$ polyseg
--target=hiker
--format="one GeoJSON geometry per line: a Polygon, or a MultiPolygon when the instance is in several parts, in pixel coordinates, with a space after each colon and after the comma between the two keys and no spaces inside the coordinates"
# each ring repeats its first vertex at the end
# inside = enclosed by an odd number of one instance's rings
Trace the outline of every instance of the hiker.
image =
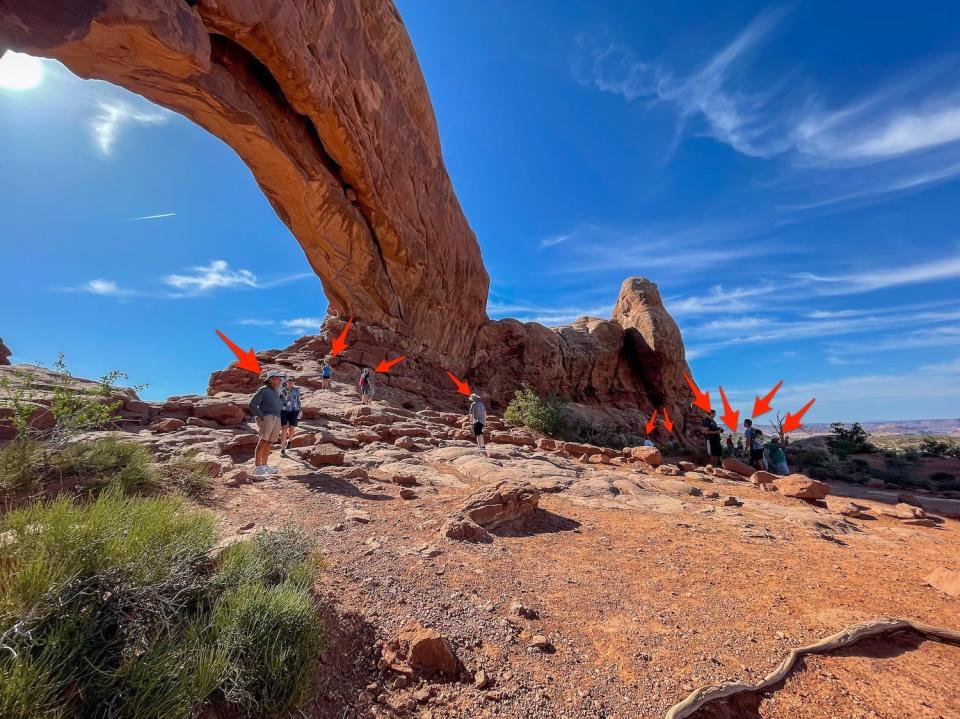
{"type": "Polygon", "coordinates": [[[483,430],[486,418],[486,408],[480,397],[475,393],[470,395],[471,403],[468,412],[468,417],[472,427],[473,432],[476,438],[478,447],[478,453],[483,452],[485,449],[483,430]]]}
{"type": "Polygon", "coordinates": [[[361,396],[361,404],[369,404],[373,392],[372,373],[371,368],[364,368],[360,376],[358,384],[361,396]]]}
{"type": "Polygon", "coordinates": [[[779,438],[773,436],[765,447],[766,453],[769,460],[769,465],[776,474],[783,475],[789,474],[789,466],[788,468],[785,452],[781,446],[779,438]]]}
{"type": "Polygon", "coordinates": [[[751,438],[750,461],[753,467],[760,470],[767,470],[767,464],[764,458],[764,435],[762,431],[753,427],[751,434],[751,438]]]}
{"type": "Polygon", "coordinates": [[[732,435],[728,435],[726,438],[726,445],[727,455],[732,457],[735,456],[735,447],[732,435]]]}
{"type": "Polygon", "coordinates": [[[704,434],[707,440],[707,449],[711,462],[715,466],[722,466],[722,450],[721,437],[722,431],[717,424],[715,420],[716,414],[716,410],[710,409],[709,416],[703,419],[704,434]]]}
{"type": "Polygon", "coordinates": [[[282,376],[280,372],[274,370],[269,372],[263,384],[252,397],[248,407],[255,416],[259,435],[254,457],[255,466],[253,474],[258,476],[278,473],[278,469],[267,464],[272,444],[278,440],[281,429],[281,400],[278,390],[282,380],[282,376]]]}
{"type": "Polygon", "coordinates": [[[300,388],[295,385],[295,380],[294,376],[288,376],[280,392],[281,398],[281,456],[286,458],[286,448],[295,433],[301,411],[301,401],[300,388]]]}
{"type": "Polygon", "coordinates": [[[331,373],[330,358],[325,358],[322,363],[321,368],[321,389],[330,389],[331,373]]]}
{"type": "Polygon", "coordinates": [[[741,436],[737,441],[736,450],[736,454],[735,456],[739,458],[744,456],[744,442],[741,436]]]}
{"type": "Polygon", "coordinates": [[[744,436],[745,450],[743,457],[748,460],[748,464],[753,464],[753,455],[752,451],[753,443],[753,435],[754,431],[753,426],[752,419],[745,419],[743,423],[744,425],[744,436]]]}
{"type": "Polygon", "coordinates": [[[642,442],[642,446],[651,447],[656,447],[656,445],[649,437],[645,437],[642,442]]]}

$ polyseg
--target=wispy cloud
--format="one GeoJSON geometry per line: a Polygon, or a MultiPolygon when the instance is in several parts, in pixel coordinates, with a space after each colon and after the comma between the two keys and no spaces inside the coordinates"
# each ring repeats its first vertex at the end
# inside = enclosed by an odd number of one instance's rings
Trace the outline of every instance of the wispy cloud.
{"type": "Polygon", "coordinates": [[[166,218],[175,216],[177,214],[174,212],[165,212],[167,213],[162,213],[144,216],[128,218],[123,221],[128,222],[150,220],[166,218]]]}
{"type": "Polygon", "coordinates": [[[556,326],[569,324],[583,316],[602,318],[609,318],[613,309],[612,305],[580,307],[560,306],[560,307],[519,302],[503,303],[491,300],[488,304],[487,309],[490,315],[496,319],[512,318],[524,322],[534,322],[548,326],[556,326]]]}
{"type": "Polygon", "coordinates": [[[120,287],[115,281],[103,279],[94,279],[85,283],[78,288],[78,291],[109,297],[132,297],[139,293],[130,289],[120,287]]]}
{"type": "Polygon", "coordinates": [[[753,299],[789,288],[782,284],[764,283],[755,286],[728,288],[718,284],[712,287],[706,295],[697,295],[664,299],[665,306],[674,317],[693,316],[708,314],[729,314],[749,311],[758,308],[753,299]]]}
{"type": "Polygon", "coordinates": [[[208,265],[188,268],[189,274],[171,274],[164,277],[163,282],[168,285],[189,294],[197,294],[220,288],[247,287],[257,287],[257,278],[250,270],[242,269],[232,270],[227,262],[223,260],[214,260],[208,265]]]}
{"type": "Polygon", "coordinates": [[[279,333],[300,335],[307,334],[318,334],[321,330],[323,322],[323,318],[317,317],[301,317],[284,320],[253,318],[247,318],[238,320],[235,324],[249,326],[272,327],[279,333]]]}
{"type": "Polygon", "coordinates": [[[115,99],[97,101],[98,111],[90,120],[90,126],[96,145],[104,155],[111,155],[115,148],[116,142],[122,128],[127,125],[136,124],[148,126],[164,123],[170,118],[170,112],[159,108],[153,109],[152,105],[147,108],[135,108],[129,103],[115,99]]]}
{"type": "Polygon", "coordinates": [[[561,234],[542,239],[540,243],[541,248],[548,248],[562,243],[571,238],[572,234],[568,233],[566,234],[561,234]]]}
{"type": "MultiPolygon", "coordinates": [[[[797,165],[833,168],[888,162],[960,143],[960,83],[957,79],[957,57],[931,62],[899,78],[883,78],[873,92],[855,98],[845,105],[829,107],[805,82],[782,83],[772,87],[750,88],[751,78],[745,71],[761,46],[788,15],[784,8],[774,8],[758,15],[704,64],[686,73],[674,71],[665,61],[639,58],[632,49],[618,43],[599,43],[589,38],[580,38],[574,58],[574,77],[580,84],[623,97],[629,104],[640,100],[671,109],[677,118],[675,134],[680,139],[687,129],[713,138],[750,157],[767,158],[789,154],[797,165]]],[[[934,157],[923,157],[925,167],[907,168],[907,175],[866,184],[857,191],[785,208],[801,210],[917,190],[960,176],[960,164],[934,157]]]]}
{"type": "Polygon", "coordinates": [[[861,293],[905,285],[925,283],[960,278],[960,255],[918,264],[880,269],[872,271],[833,275],[820,275],[812,273],[799,273],[795,278],[810,282],[822,295],[841,295],[861,293]]]}

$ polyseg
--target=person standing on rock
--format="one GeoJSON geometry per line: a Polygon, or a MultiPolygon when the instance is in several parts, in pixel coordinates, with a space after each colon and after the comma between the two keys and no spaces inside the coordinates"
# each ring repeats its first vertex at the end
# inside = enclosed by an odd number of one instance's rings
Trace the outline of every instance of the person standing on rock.
{"type": "Polygon", "coordinates": [[[715,420],[716,414],[716,410],[711,409],[708,417],[704,418],[703,422],[704,434],[707,440],[707,449],[711,463],[715,466],[722,466],[722,449],[721,436],[722,432],[715,420]]]}
{"type": "Polygon", "coordinates": [[[323,360],[321,368],[321,389],[330,389],[331,371],[330,360],[327,358],[323,360]]]}
{"type": "Polygon", "coordinates": [[[731,457],[735,456],[735,447],[732,435],[728,435],[726,438],[726,447],[727,455],[731,457]]]}
{"type": "Polygon", "coordinates": [[[478,448],[478,452],[483,452],[485,449],[485,443],[483,433],[486,417],[486,408],[480,397],[475,393],[470,395],[471,403],[468,412],[468,418],[477,441],[478,448]]]}
{"type": "Polygon", "coordinates": [[[295,433],[301,410],[301,401],[300,388],[295,385],[295,380],[294,376],[288,376],[280,392],[281,398],[281,456],[286,457],[286,448],[295,433]]]}
{"type": "Polygon", "coordinates": [[[369,367],[362,370],[358,384],[361,396],[361,404],[369,404],[371,398],[373,393],[372,373],[369,367]]]}
{"type": "Polygon", "coordinates": [[[282,408],[281,399],[278,389],[282,380],[282,374],[277,371],[270,371],[263,384],[252,397],[249,406],[256,419],[259,435],[254,457],[255,466],[253,474],[257,476],[268,474],[276,474],[278,469],[267,464],[272,444],[278,440],[281,429],[281,414],[282,408]]]}
{"type": "Polygon", "coordinates": [[[767,444],[765,448],[769,463],[769,465],[776,474],[783,475],[789,474],[789,468],[787,462],[785,453],[780,444],[779,438],[773,436],[767,444]]]}
{"type": "Polygon", "coordinates": [[[753,444],[755,430],[752,425],[752,419],[744,419],[744,426],[745,454],[744,455],[750,465],[757,468],[754,457],[753,444]]]}

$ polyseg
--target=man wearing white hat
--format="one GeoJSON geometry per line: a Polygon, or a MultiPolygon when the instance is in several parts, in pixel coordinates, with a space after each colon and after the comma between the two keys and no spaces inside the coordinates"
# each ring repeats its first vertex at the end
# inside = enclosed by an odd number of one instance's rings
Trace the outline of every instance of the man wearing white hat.
{"type": "Polygon", "coordinates": [[[263,384],[252,397],[249,406],[255,416],[258,429],[259,437],[254,456],[255,466],[253,474],[258,476],[277,473],[278,469],[267,464],[272,445],[279,439],[281,428],[281,416],[282,404],[278,389],[282,381],[282,374],[275,370],[269,372],[263,384]]]}

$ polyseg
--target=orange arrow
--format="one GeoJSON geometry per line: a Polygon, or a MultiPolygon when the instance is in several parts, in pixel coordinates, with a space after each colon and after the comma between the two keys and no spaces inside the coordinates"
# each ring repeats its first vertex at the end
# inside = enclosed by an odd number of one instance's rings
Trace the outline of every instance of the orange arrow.
{"type": "Polygon", "coordinates": [[[454,383],[457,387],[457,391],[462,394],[468,396],[472,393],[468,384],[468,383],[460,380],[450,372],[446,370],[446,373],[454,383]]]}
{"type": "Polygon", "coordinates": [[[649,420],[646,425],[646,433],[649,434],[653,431],[658,410],[655,408],[649,420]]]}
{"type": "Polygon", "coordinates": [[[722,416],[722,420],[732,432],[736,432],[739,422],[739,410],[735,411],[730,406],[721,385],[719,389],[724,409],[724,415],[722,416]]]}
{"type": "Polygon", "coordinates": [[[801,421],[803,416],[815,402],[815,398],[813,398],[795,414],[787,413],[783,423],[782,430],[784,434],[785,434],[801,427],[801,421]]]}
{"type": "Polygon", "coordinates": [[[666,407],[663,407],[663,420],[664,426],[668,432],[672,432],[673,428],[673,423],[670,418],[666,407]]]}
{"type": "Polygon", "coordinates": [[[706,412],[711,411],[711,406],[709,392],[704,393],[703,394],[690,376],[685,374],[684,377],[695,397],[695,399],[692,404],[702,409],[706,412]]]}
{"type": "Polygon", "coordinates": [[[331,348],[331,356],[335,357],[347,348],[346,340],[346,336],[352,324],[352,317],[347,323],[339,336],[332,341],[331,348]]]}
{"type": "Polygon", "coordinates": [[[374,372],[381,373],[387,373],[394,366],[405,359],[405,356],[401,356],[390,360],[384,360],[379,363],[374,372]]]}
{"type": "Polygon", "coordinates": [[[246,352],[234,343],[219,330],[214,330],[220,338],[231,350],[236,355],[237,359],[236,365],[238,368],[246,370],[255,374],[260,374],[261,369],[252,347],[246,352]]]}
{"type": "Polygon", "coordinates": [[[775,385],[771,391],[762,398],[756,396],[755,400],[752,415],[753,419],[770,411],[771,410],[770,402],[783,384],[782,380],[775,385]]]}

